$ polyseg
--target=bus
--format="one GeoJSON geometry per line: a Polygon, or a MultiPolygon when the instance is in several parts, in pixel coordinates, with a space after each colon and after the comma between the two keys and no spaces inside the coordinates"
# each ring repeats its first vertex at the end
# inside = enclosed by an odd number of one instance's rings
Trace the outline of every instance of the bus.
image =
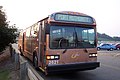
{"type": "Polygon", "coordinates": [[[90,16],[79,12],[65,11],[60,11],[62,12],[57,12],[53,13],[47,17],[35,23],[21,32],[19,36],[18,46],[21,53],[21,55],[23,55],[30,59],[33,63],[34,67],[37,68],[41,69],[46,74],[50,73],[59,72],[75,71],[90,70],[95,69],[100,66],[100,62],[97,61],[97,40],[96,23],[94,18],[90,16]]]}

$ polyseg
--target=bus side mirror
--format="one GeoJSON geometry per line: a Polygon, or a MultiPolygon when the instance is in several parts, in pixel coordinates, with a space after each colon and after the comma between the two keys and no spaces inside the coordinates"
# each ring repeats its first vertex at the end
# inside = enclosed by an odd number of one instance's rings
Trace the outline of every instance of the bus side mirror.
{"type": "Polygon", "coordinates": [[[46,27],[45,33],[48,34],[50,33],[50,26],[48,24],[46,27]]]}

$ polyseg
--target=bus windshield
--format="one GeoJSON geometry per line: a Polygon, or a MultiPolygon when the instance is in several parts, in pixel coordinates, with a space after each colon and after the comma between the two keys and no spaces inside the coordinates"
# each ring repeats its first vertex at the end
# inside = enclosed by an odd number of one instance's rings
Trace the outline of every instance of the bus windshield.
{"type": "Polygon", "coordinates": [[[50,48],[53,49],[62,49],[69,48],[67,49],[71,48],[69,49],[74,48],[94,48],[96,47],[95,40],[96,42],[95,37],[95,32],[94,28],[90,27],[79,27],[75,26],[77,27],[73,26],[74,27],[70,26],[50,26],[50,48]]]}

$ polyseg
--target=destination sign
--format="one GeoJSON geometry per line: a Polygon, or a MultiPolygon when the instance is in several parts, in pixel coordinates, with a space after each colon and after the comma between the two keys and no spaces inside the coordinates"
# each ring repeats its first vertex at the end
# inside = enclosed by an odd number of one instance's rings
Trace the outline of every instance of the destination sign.
{"type": "Polygon", "coordinates": [[[66,14],[59,14],[61,13],[55,15],[55,20],[59,21],[63,21],[74,22],[87,23],[93,23],[93,19],[91,17],[87,16],[74,15],[66,14]]]}

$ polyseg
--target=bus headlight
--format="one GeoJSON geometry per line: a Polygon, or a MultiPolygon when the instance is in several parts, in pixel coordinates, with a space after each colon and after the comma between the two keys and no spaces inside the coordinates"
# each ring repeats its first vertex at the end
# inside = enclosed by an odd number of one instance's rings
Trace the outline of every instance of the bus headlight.
{"type": "Polygon", "coordinates": [[[46,59],[49,60],[57,60],[61,57],[58,55],[46,55],[46,59]]]}
{"type": "Polygon", "coordinates": [[[89,57],[97,57],[97,53],[91,53],[90,52],[89,57]]]}

